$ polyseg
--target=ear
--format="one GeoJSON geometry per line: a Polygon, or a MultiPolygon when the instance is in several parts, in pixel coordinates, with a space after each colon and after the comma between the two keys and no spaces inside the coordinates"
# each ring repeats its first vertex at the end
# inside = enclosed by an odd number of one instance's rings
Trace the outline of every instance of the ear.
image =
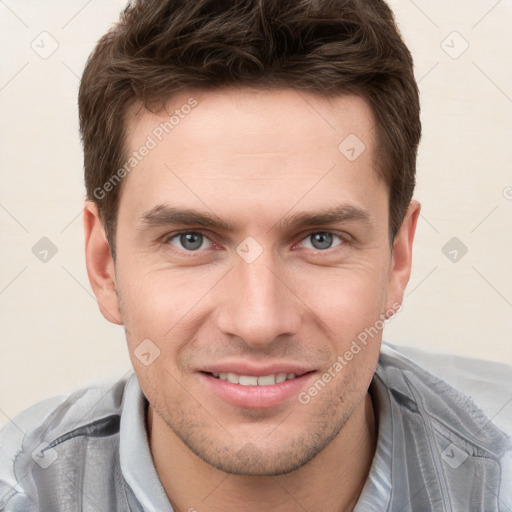
{"type": "Polygon", "coordinates": [[[85,246],[86,264],[89,280],[98,303],[100,311],[107,320],[115,324],[119,325],[123,324],[116,292],[116,283],[114,262],[112,258],[110,248],[101,222],[96,204],[92,201],[86,199],[83,220],[85,236],[85,246]]]}
{"type": "Polygon", "coordinates": [[[417,222],[420,212],[421,206],[418,201],[413,200],[410,204],[403,222],[394,240],[390,270],[390,274],[388,286],[387,305],[388,310],[396,310],[396,304],[402,304],[404,291],[408,283],[410,277],[412,262],[412,251],[417,222]]]}

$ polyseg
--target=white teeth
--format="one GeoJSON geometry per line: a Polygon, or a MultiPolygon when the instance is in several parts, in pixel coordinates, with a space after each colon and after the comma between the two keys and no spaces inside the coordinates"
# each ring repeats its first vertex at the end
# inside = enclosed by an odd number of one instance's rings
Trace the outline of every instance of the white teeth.
{"type": "Polygon", "coordinates": [[[263,386],[271,385],[283,382],[286,380],[291,380],[297,376],[293,373],[288,373],[290,374],[282,373],[272,374],[258,377],[254,376],[239,375],[232,373],[213,373],[212,375],[219,378],[221,380],[227,381],[231,383],[247,386],[254,386],[258,385],[263,386]]]}
{"type": "Polygon", "coordinates": [[[239,378],[236,374],[232,373],[227,373],[227,381],[232,383],[237,384],[239,383],[239,378]]]}
{"type": "Polygon", "coordinates": [[[276,379],[274,375],[269,375],[267,376],[261,376],[257,378],[257,384],[260,385],[272,385],[276,383],[276,379]]]}
{"type": "Polygon", "coordinates": [[[254,376],[239,376],[239,383],[240,385],[249,386],[253,386],[258,385],[258,378],[254,376]]]}
{"type": "Polygon", "coordinates": [[[285,373],[278,373],[276,376],[276,383],[280,383],[285,381],[287,378],[287,374],[285,373]]]}

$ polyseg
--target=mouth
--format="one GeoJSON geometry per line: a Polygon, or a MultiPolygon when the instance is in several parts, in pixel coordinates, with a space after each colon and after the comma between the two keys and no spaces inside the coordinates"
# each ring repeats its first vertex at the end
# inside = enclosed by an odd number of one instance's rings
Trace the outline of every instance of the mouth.
{"type": "Polygon", "coordinates": [[[257,371],[242,373],[215,371],[199,371],[200,380],[204,388],[205,396],[212,395],[224,402],[239,408],[260,409],[267,409],[287,402],[291,405],[293,400],[308,384],[317,372],[298,369],[294,372],[276,371],[278,372],[257,371]]]}
{"type": "Polygon", "coordinates": [[[218,373],[202,372],[206,373],[214,378],[229,382],[233,384],[238,384],[244,386],[270,386],[284,382],[288,380],[292,380],[302,375],[297,375],[291,371],[290,373],[282,372],[260,376],[248,375],[240,375],[232,372],[226,373],[218,373]]]}

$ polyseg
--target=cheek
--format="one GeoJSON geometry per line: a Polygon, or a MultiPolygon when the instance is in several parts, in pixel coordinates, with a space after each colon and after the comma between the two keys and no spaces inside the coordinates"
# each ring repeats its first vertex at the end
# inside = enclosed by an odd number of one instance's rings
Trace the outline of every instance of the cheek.
{"type": "Polygon", "coordinates": [[[176,367],[174,361],[178,353],[196,333],[197,327],[205,322],[209,310],[206,306],[209,292],[216,281],[211,271],[209,276],[202,272],[167,269],[135,272],[135,266],[126,266],[119,272],[118,291],[120,298],[121,312],[125,326],[127,342],[134,367],[140,369],[142,374],[158,372],[159,365],[168,368],[176,367]],[[154,364],[145,368],[136,358],[139,345],[148,338],[157,346],[160,353],[154,364]],[[195,273],[195,279],[190,278],[191,273],[195,273]]]}
{"type": "Polygon", "coordinates": [[[337,333],[344,337],[349,334],[353,335],[358,331],[374,323],[385,308],[387,295],[387,272],[385,268],[364,266],[366,267],[343,269],[330,269],[326,272],[321,273],[309,272],[307,276],[296,277],[297,293],[303,301],[308,306],[337,333]]]}
{"type": "Polygon", "coordinates": [[[148,325],[156,326],[161,322],[166,323],[170,329],[173,319],[177,319],[186,314],[211,287],[207,276],[202,275],[199,271],[168,269],[146,269],[142,266],[132,265],[130,270],[119,273],[119,282],[122,293],[124,308],[133,320],[139,320],[150,321],[148,325]]]}

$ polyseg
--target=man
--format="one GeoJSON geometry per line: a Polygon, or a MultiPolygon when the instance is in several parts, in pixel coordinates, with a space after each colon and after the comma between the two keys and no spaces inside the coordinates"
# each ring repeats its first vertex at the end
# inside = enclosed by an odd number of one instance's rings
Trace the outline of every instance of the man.
{"type": "Polygon", "coordinates": [[[87,196],[84,212],[87,271],[101,311],[108,321],[124,326],[134,373],[108,389],[91,388],[36,405],[19,416],[3,433],[0,478],[0,511],[327,511],[430,511],[509,510],[511,506],[511,440],[469,398],[381,341],[384,324],[400,310],[411,267],[413,239],[421,205],[413,199],[416,157],[421,131],[418,94],[411,55],[401,39],[388,6],[381,0],[213,1],[180,2],[139,0],[130,4],[115,27],[101,39],[86,66],[79,93],[80,124],[84,147],[87,196]]]}

